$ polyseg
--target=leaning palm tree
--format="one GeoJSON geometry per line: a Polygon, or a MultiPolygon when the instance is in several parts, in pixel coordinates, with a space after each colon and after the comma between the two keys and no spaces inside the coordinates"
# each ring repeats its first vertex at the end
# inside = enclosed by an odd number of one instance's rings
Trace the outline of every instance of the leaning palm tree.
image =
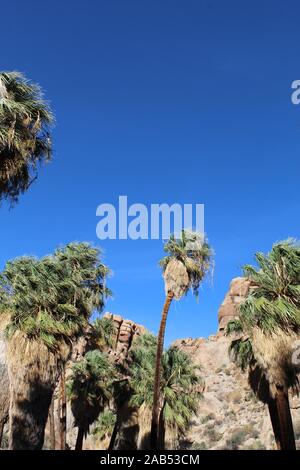
{"type": "MultiPolygon", "coordinates": [[[[163,450],[165,447],[173,449],[177,446],[178,440],[187,428],[192,417],[196,413],[203,386],[202,380],[199,374],[199,369],[184,352],[175,347],[171,347],[163,353],[162,364],[162,379],[160,383],[162,402],[162,410],[160,414],[159,431],[159,445],[163,450]]],[[[149,434],[151,422],[151,410],[153,403],[153,391],[155,368],[156,344],[156,338],[151,335],[144,335],[131,352],[130,377],[130,386],[132,390],[130,404],[139,409],[139,425],[138,448],[149,449],[149,434]]]]}
{"type": "Polygon", "coordinates": [[[243,368],[249,367],[250,377],[259,379],[257,388],[257,380],[251,380],[258,393],[264,388],[265,400],[268,404],[277,447],[282,450],[295,449],[295,441],[289,404],[288,389],[298,390],[298,378],[299,366],[293,362],[293,347],[300,334],[300,246],[292,240],[273,244],[271,252],[267,255],[256,253],[257,268],[248,265],[244,267],[244,275],[251,281],[252,287],[246,299],[239,307],[240,318],[228,324],[228,332],[234,332],[240,334],[231,344],[231,348],[236,359],[243,368]]]}
{"type": "Polygon", "coordinates": [[[44,99],[39,86],[30,82],[20,72],[0,72],[0,201],[6,199],[15,202],[21,194],[25,192],[36,177],[38,164],[51,158],[51,148],[50,129],[54,119],[49,106],[44,99]]]}
{"type": "Polygon", "coordinates": [[[83,442],[89,431],[90,427],[98,418],[101,412],[103,413],[112,396],[111,390],[113,381],[115,376],[115,371],[113,366],[109,361],[106,355],[97,350],[87,352],[82,361],[74,364],[70,381],[68,384],[68,394],[71,401],[71,407],[75,420],[74,424],[78,429],[78,433],[75,448],[75,450],[82,450],[83,442]]]}
{"type": "Polygon", "coordinates": [[[164,304],[158,337],[154,386],[154,392],[151,431],[151,446],[153,450],[157,448],[159,432],[159,417],[162,407],[160,391],[162,360],[166,323],[170,305],[173,299],[180,300],[191,289],[194,294],[198,295],[199,287],[211,266],[212,255],[212,251],[203,235],[196,232],[182,231],[178,239],[173,234],[163,248],[169,254],[161,260],[160,264],[162,268],[165,282],[165,287],[166,299],[164,304]]]}
{"type": "Polygon", "coordinates": [[[6,330],[8,366],[10,385],[10,416],[9,445],[11,449],[38,449],[42,448],[47,417],[54,389],[72,350],[72,343],[85,331],[90,316],[95,309],[102,309],[105,299],[109,292],[104,282],[109,269],[100,262],[100,251],[86,243],[72,243],[57,250],[53,255],[38,259],[31,257],[23,257],[7,263],[1,277],[1,286],[5,294],[0,306],[0,312],[10,317],[6,330]]]}

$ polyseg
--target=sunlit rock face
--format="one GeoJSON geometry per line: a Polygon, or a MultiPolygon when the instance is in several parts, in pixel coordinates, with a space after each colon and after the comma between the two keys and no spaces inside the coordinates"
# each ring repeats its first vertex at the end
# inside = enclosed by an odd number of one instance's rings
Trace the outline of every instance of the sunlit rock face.
{"type": "Polygon", "coordinates": [[[231,281],[229,290],[226,295],[223,302],[220,307],[218,314],[219,328],[219,332],[224,332],[229,321],[237,317],[238,315],[238,306],[245,298],[249,292],[250,288],[250,281],[245,278],[241,277],[237,277],[231,281]]]}
{"type": "Polygon", "coordinates": [[[146,332],[146,328],[145,327],[134,322],[123,318],[119,315],[113,314],[109,312],[104,313],[104,318],[108,318],[113,320],[114,327],[115,331],[115,342],[114,347],[110,349],[109,354],[114,355],[117,362],[121,363],[125,361],[127,357],[129,351],[132,345],[137,339],[140,336],[146,332]]]}

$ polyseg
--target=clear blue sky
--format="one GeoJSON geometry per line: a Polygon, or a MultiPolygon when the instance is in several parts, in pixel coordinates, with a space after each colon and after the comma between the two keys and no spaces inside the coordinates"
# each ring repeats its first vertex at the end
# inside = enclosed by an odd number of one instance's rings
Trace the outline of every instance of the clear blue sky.
{"type": "Polygon", "coordinates": [[[215,332],[217,327],[217,311],[232,278],[240,274],[242,264],[252,261],[254,252],[268,250],[274,241],[299,234],[300,107],[291,104],[291,82],[300,78],[299,44],[300,40],[299,18],[300,6],[298,1],[166,0],[112,0],[62,1],[12,0],[1,5],[1,70],[21,70],[43,87],[56,113],[57,123],[54,133],[55,154],[53,162],[41,171],[38,179],[14,209],[1,208],[0,266],[8,259],[24,254],[42,255],[51,252],[56,246],[74,240],[87,240],[101,245],[105,252],[105,262],[115,271],[110,283],[115,298],[107,304],[107,309],[144,324],[155,333],[158,328],[164,293],[158,261],[162,254],[162,243],[157,241],[99,241],[96,237],[96,206],[104,202],[116,203],[118,195],[127,194],[130,203],[204,203],[206,209],[205,228],[215,252],[214,284],[208,283],[201,290],[198,304],[191,296],[172,306],[167,329],[167,343],[179,337],[206,336],[215,332]]]}

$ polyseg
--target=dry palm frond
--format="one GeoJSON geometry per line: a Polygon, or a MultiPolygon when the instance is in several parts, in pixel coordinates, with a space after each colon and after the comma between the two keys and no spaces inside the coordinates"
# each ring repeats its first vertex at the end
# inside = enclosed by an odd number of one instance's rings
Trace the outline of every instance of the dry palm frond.
{"type": "Polygon", "coordinates": [[[253,353],[259,366],[264,370],[267,379],[270,385],[270,392],[274,395],[276,391],[276,385],[283,384],[286,390],[292,388],[296,393],[298,389],[297,367],[292,361],[293,345],[299,336],[292,332],[288,333],[279,328],[272,332],[267,334],[255,326],[252,333],[252,343],[253,353]]]}
{"type": "Polygon", "coordinates": [[[190,283],[188,273],[186,268],[182,262],[176,259],[171,259],[166,268],[164,272],[165,288],[166,295],[171,291],[174,295],[175,299],[179,299],[185,294],[189,287],[190,283]]]}

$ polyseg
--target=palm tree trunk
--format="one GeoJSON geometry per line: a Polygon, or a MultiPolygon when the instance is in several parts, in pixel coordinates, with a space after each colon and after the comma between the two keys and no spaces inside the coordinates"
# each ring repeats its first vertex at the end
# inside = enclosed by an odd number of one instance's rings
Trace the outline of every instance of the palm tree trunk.
{"type": "Polygon", "coordinates": [[[278,412],[275,399],[274,398],[270,398],[268,404],[269,413],[271,421],[273,431],[277,448],[277,450],[281,450],[281,445],[280,426],[278,412]]]}
{"type": "Polygon", "coordinates": [[[22,380],[12,384],[9,417],[9,450],[41,450],[43,446],[45,430],[50,404],[52,399],[53,391],[50,387],[44,387],[39,384],[29,384],[22,380]]]}
{"type": "Polygon", "coordinates": [[[54,410],[54,396],[53,396],[50,407],[49,412],[49,419],[50,437],[50,446],[51,450],[55,450],[55,429],[54,410]]]}
{"type": "Polygon", "coordinates": [[[79,426],[78,428],[78,432],[75,446],[75,450],[82,450],[83,445],[84,433],[84,428],[79,426]]]}
{"type": "Polygon", "coordinates": [[[4,425],[5,424],[4,421],[1,421],[0,424],[0,447],[1,449],[3,435],[4,425]]]}
{"type": "Polygon", "coordinates": [[[158,337],[157,347],[155,375],[154,386],[153,407],[152,412],[151,435],[151,449],[156,450],[158,446],[159,428],[160,395],[161,372],[162,364],[162,359],[164,344],[164,340],[167,317],[168,313],[174,294],[169,290],[164,304],[158,337]]]}
{"type": "Polygon", "coordinates": [[[115,443],[118,431],[118,423],[117,420],[114,426],[110,441],[108,448],[108,450],[113,450],[114,448],[115,443]]]}
{"type": "Polygon", "coordinates": [[[283,386],[277,385],[275,398],[278,415],[280,430],[280,444],[281,450],[296,450],[295,439],[292,420],[290,409],[288,396],[288,392],[285,391],[283,386]]]}
{"type": "Polygon", "coordinates": [[[65,374],[65,369],[63,369],[61,376],[60,388],[61,404],[60,428],[60,440],[61,450],[65,450],[66,448],[66,395],[65,374]]]}

